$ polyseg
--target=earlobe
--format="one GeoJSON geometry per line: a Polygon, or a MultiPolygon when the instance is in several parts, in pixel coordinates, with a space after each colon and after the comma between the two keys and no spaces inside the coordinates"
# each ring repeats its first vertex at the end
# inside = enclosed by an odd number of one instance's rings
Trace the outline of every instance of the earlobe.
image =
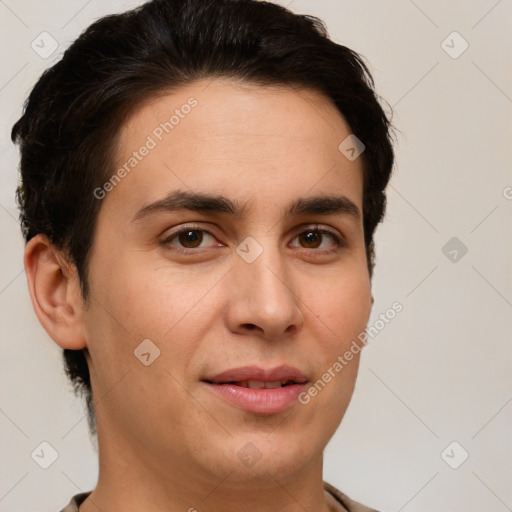
{"type": "Polygon", "coordinates": [[[32,305],[40,322],[49,335],[60,347],[75,350],[79,350],[86,347],[82,326],[82,302],[78,277],[75,266],[70,264],[59,249],[52,245],[46,236],[38,234],[27,243],[24,256],[24,262],[32,305]]]}

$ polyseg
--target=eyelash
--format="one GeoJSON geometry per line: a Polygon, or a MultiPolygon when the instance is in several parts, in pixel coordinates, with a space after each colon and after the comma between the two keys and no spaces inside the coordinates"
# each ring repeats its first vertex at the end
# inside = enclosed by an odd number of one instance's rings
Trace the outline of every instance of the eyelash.
{"type": "MultiPolygon", "coordinates": [[[[320,249],[302,248],[302,251],[308,252],[313,251],[317,254],[321,255],[324,254],[331,254],[342,248],[347,246],[346,241],[341,237],[329,230],[319,228],[318,225],[312,225],[312,227],[308,227],[296,235],[294,239],[303,234],[313,232],[319,233],[323,235],[328,235],[332,237],[334,241],[334,247],[329,249],[320,249]]],[[[161,241],[162,245],[168,246],[173,245],[173,250],[177,251],[184,254],[190,254],[194,252],[199,252],[202,248],[184,248],[175,246],[170,242],[182,233],[189,231],[197,231],[206,233],[214,238],[216,237],[209,231],[204,229],[197,225],[187,225],[174,232],[161,241]]]]}

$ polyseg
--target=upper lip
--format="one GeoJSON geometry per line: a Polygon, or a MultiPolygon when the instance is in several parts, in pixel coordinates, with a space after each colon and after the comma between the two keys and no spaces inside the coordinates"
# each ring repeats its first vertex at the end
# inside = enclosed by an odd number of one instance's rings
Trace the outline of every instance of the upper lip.
{"type": "Polygon", "coordinates": [[[288,365],[283,365],[268,369],[264,369],[256,366],[247,366],[229,369],[215,375],[208,377],[204,380],[217,383],[236,382],[250,380],[268,382],[284,380],[299,382],[299,381],[306,382],[307,378],[305,374],[298,369],[288,365]]]}

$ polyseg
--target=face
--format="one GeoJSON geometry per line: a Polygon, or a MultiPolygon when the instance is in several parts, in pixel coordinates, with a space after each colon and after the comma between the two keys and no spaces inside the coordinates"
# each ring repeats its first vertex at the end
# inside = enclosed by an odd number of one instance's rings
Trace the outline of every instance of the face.
{"type": "Polygon", "coordinates": [[[318,93],[221,81],[201,81],[154,99],[137,109],[120,131],[113,177],[96,195],[102,200],[89,267],[90,298],[82,316],[96,405],[100,450],[135,454],[140,461],[169,473],[169,459],[182,477],[190,472],[194,479],[231,474],[232,479],[247,480],[278,471],[284,480],[317,459],[341,421],[351,398],[357,373],[359,353],[338,372],[332,368],[366,326],[371,309],[371,289],[367,266],[362,219],[363,174],[361,157],[351,162],[337,148],[352,131],[332,104],[318,93]],[[298,400],[318,379],[324,382],[307,400],[298,400]],[[220,373],[252,366],[229,375],[220,373]],[[329,195],[330,201],[313,199],[329,195]],[[331,368],[331,378],[323,376],[331,368]]]}

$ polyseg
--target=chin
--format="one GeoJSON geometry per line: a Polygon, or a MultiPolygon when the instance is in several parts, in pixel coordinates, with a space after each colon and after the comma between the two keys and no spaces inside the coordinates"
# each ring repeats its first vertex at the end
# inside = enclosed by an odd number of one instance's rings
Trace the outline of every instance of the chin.
{"type": "MultiPolygon", "coordinates": [[[[268,481],[269,486],[275,485],[275,481],[271,477],[277,478],[280,483],[302,471],[317,459],[323,450],[323,445],[311,442],[311,433],[304,430],[302,440],[297,438],[299,436],[283,431],[280,436],[277,431],[273,433],[247,434],[236,436],[227,440],[219,457],[215,456],[211,463],[217,475],[229,475],[229,482],[254,482],[255,480],[268,481]]],[[[210,453],[214,454],[222,445],[217,444],[210,453]]]]}

